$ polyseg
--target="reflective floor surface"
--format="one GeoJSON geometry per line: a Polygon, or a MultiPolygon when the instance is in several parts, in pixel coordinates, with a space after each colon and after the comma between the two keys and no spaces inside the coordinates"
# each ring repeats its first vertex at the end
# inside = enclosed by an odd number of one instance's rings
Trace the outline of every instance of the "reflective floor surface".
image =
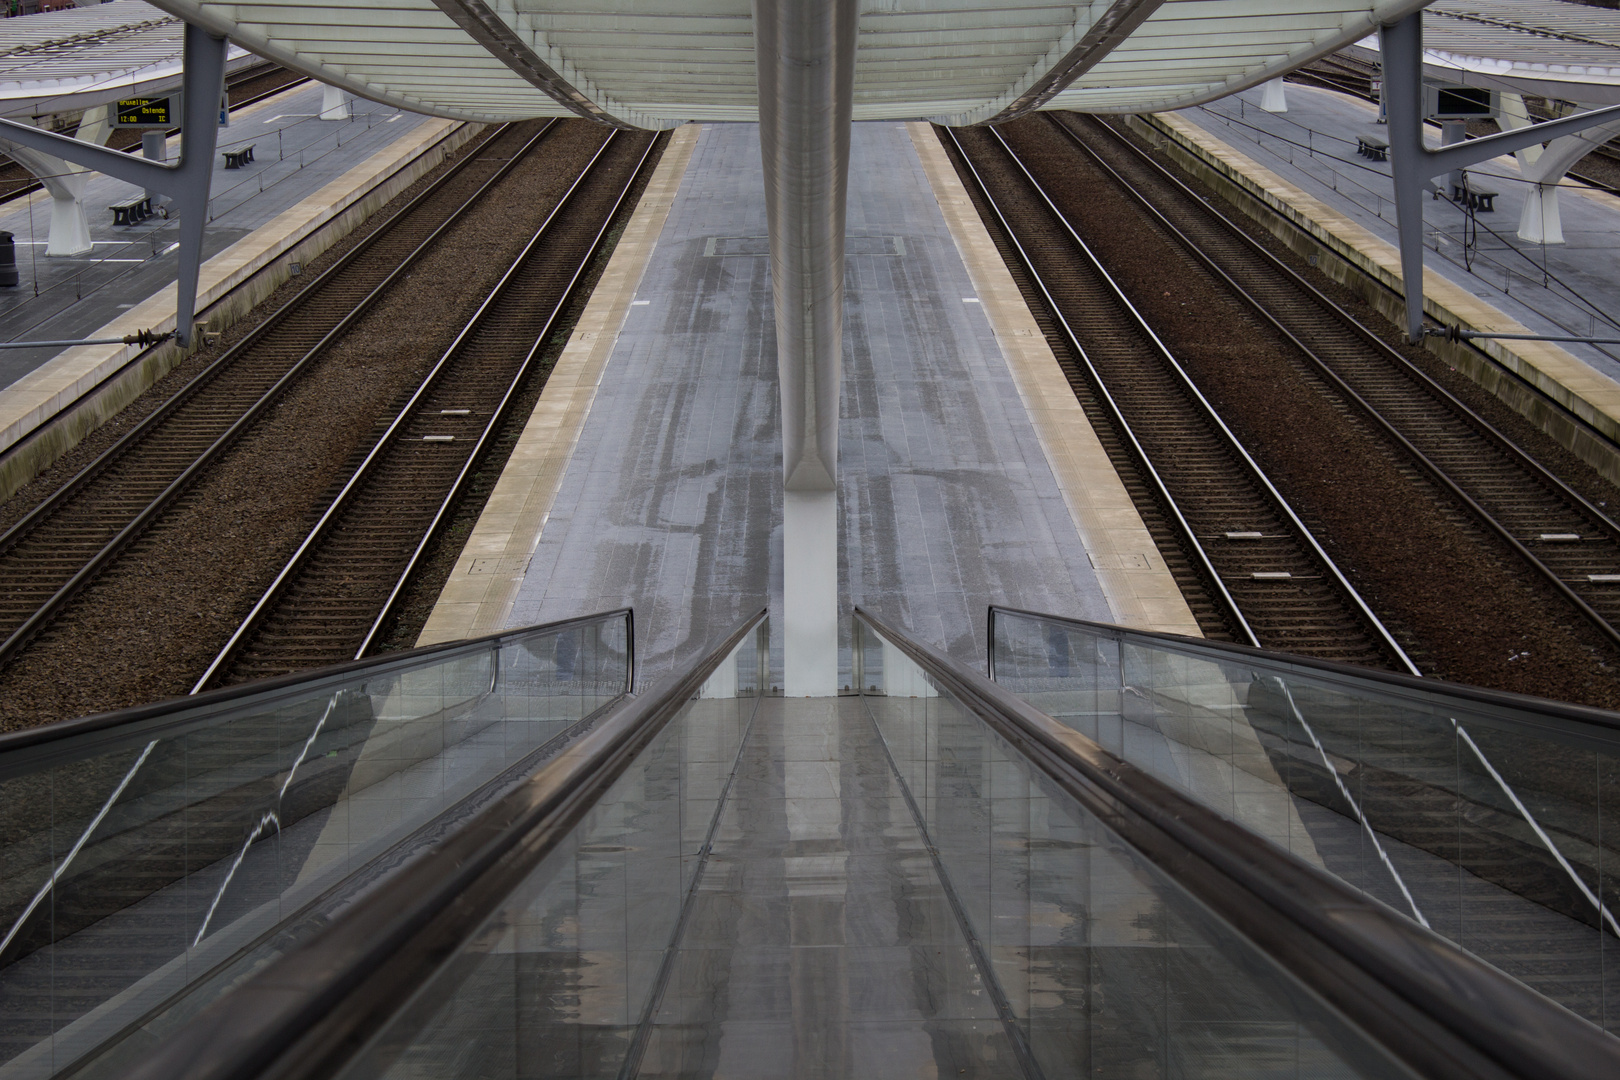
{"type": "Polygon", "coordinates": [[[748,741],[661,1003],[639,1075],[646,1077],[1003,1077],[1020,1073],[1013,1052],[881,743],[857,698],[764,701],[748,741]]]}

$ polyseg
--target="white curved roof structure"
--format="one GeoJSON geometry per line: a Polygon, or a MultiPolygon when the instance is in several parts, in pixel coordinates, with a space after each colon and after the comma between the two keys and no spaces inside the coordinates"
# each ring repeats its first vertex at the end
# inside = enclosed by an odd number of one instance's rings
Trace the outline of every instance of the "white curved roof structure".
{"type": "MultiPolygon", "coordinates": [[[[1466,84],[1489,86],[1592,105],[1620,104],[1620,11],[1549,0],[1439,0],[1424,12],[1424,70],[1427,77],[1466,84]]],[[[1380,45],[1375,35],[1357,44],[1355,51],[1364,58],[1375,59],[1380,45]]]]}
{"type": "MultiPolygon", "coordinates": [[[[139,0],[118,0],[92,7],[74,8],[0,21],[0,116],[25,116],[81,110],[118,99],[168,91],[180,86],[183,25],[178,19],[139,0]]],[[[245,49],[231,49],[227,69],[232,71],[261,62],[245,49]]]]}
{"type": "MultiPolygon", "coordinates": [[[[751,0],[247,0],[157,0],[157,6],[263,55],[363,96],[419,112],[483,122],[580,113],[629,127],[663,127],[687,121],[753,121],[758,115],[751,0]]],[[[1364,37],[1379,24],[1421,8],[1426,0],[1093,0],[1092,4],[1016,0],[861,0],[853,119],[931,118],[949,124],[975,123],[1041,107],[1129,113],[1181,108],[1266,80],[1364,37]]]]}

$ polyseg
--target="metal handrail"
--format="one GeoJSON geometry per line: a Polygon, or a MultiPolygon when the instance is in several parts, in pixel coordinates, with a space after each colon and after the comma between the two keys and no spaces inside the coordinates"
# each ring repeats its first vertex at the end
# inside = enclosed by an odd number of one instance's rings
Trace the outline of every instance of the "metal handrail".
{"type": "Polygon", "coordinates": [[[570,831],[677,712],[698,694],[707,678],[767,615],[763,608],[741,622],[692,667],[657,680],[636,697],[627,698],[532,777],[488,807],[471,822],[291,952],[287,952],[195,1015],[128,1076],[128,1080],[234,1080],[332,1076],[432,977],[570,831]]]}
{"type": "Polygon", "coordinates": [[[1133,638],[1195,657],[1233,660],[1285,675],[1304,670],[1335,684],[1409,700],[1419,698],[1431,705],[1436,699],[1514,713],[1471,716],[1470,722],[1517,731],[1526,735],[1582,745],[1609,753],[1620,752],[1620,712],[1476,686],[1358,666],[1352,664],[1161,631],[1141,629],[990,604],[987,630],[990,678],[995,679],[995,630],[997,613],[1055,623],[1123,641],[1133,638]]]}
{"type": "Polygon", "coordinates": [[[154,738],[171,726],[207,722],[206,714],[239,699],[261,696],[269,702],[279,695],[303,694],[324,682],[351,678],[358,672],[385,674],[432,657],[448,658],[455,654],[494,650],[504,643],[542,633],[559,632],[624,618],[626,627],[626,688],[633,688],[635,671],[633,610],[623,608],[545,624],[500,631],[487,635],[424,646],[248,682],[193,695],[47,724],[34,728],[0,734],[0,779],[39,764],[41,757],[69,752],[66,745],[71,739],[74,754],[100,751],[104,742],[126,737],[154,738]],[[105,740],[89,738],[103,732],[105,740]]]}
{"type": "MultiPolygon", "coordinates": [[[[1210,810],[1043,713],[985,676],[892,629],[877,617],[857,607],[856,616],[903,653],[1108,827],[1311,991],[1417,1074],[1426,1077],[1517,1077],[1526,1080],[1593,1080],[1620,1075],[1620,1040],[1383,904],[1210,810]]],[[[1153,638],[1191,645],[1196,639],[1152,633],[1153,638]]],[[[1105,624],[1085,624],[1106,630],[1122,630],[1105,624]]],[[[1248,658],[1263,652],[1238,648],[1248,658]]]]}

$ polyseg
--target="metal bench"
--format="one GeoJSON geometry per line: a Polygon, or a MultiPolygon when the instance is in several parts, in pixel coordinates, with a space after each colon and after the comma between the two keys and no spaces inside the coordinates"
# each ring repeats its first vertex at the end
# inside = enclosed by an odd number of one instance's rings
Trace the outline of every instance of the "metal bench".
{"type": "Polygon", "coordinates": [[[1467,206],[1477,212],[1494,212],[1494,200],[1499,193],[1492,190],[1456,184],[1452,184],[1451,198],[1454,203],[1467,206]]]}
{"type": "Polygon", "coordinates": [[[237,169],[254,162],[254,145],[251,144],[245,147],[221,152],[225,160],[225,169],[230,170],[237,169]]]}
{"type": "Polygon", "coordinates": [[[1371,160],[1382,161],[1388,161],[1388,144],[1385,140],[1371,136],[1358,136],[1358,154],[1371,160]]]}
{"type": "Polygon", "coordinates": [[[132,226],[143,221],[152,214],[151,200],[150,196],[140,195],[108,207],[114,213],[114,226],[132,226]]]}

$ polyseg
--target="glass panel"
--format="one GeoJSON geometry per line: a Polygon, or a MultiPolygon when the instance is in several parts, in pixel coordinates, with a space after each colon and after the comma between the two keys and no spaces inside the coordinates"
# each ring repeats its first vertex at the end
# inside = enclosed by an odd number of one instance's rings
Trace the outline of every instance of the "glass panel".
{"type": "Polygon", "coordinates": [[[1401,687],[1344,674],[1294,666],[1285,658],[1246,657],[1129,632],[997,611],[992,646],[995,678],[1039,708],[1204,804],[1437,931],[1609,1031],[1620,1033],[1620,925],[1615,922],[1617,819],[1620,803],[1620,727],[1606,728],[1539,713],[1532,704],[1480,703],[1446,691],[1401,687]]]}
{"type": "Polygon", "coordinates": [[[154,719],[0,756],[0,924],[6,936],[0,959],[0,1060],[15,1077],[53,1075],[95,1049],[101,1056],[84,1075],[114,1075],[232,980],[298,939],[319,911],[335,908],[429,841],[422,830],[448,813],[467,815],[534,769],[575,722],[626,691],[628,620],[623,614],[566,629],[535,631],[426,657],[398,661],[213,705],[183,706],[154,719]],[[300,913],[302,929],[277,929],[300,913]]]}
{"type": "MultiPolygon", "coordinates": [[[[1406,1076],[1404,1071],[1054,784],[897,649],[884,648],[885,693],[864,699],[921,814],[958,905],[1033,1056],[1046,1076],[1406,1076]]],[[[1071,709],[1077,725],[1097,722],[1096,702],[1116,700],[1113,691],[1096,685],[1098,671],[1119,672],[1117,654],[1043,633],[1016,639],[1054,680],[1031,692],[1071,709]]],[[[1208,719],[1182,710],[1182,732],[1220,745],[1221,728],[1198,732],[1208,719]]],[[[1195,686],[1207,673],[1183,668],[1174,677],[1195,686]]],[[[1118,740],[1122,731],[1117,713],[1103,727],[1118,740]]],[[[1160,766],[1175,769],[1174,755],[1165,755],[1160,766]]]]}
{"type": "Polygon", "coordinates": [[[341,1075],[347,1079],[378,1077],[481,1078],[618,1076],[653,998],[757,702],[768,684],[768,627],[763,623],[721,665],[696,696],[660,732],[557,848],[553,850],[463,948],[341,1075]]]}

